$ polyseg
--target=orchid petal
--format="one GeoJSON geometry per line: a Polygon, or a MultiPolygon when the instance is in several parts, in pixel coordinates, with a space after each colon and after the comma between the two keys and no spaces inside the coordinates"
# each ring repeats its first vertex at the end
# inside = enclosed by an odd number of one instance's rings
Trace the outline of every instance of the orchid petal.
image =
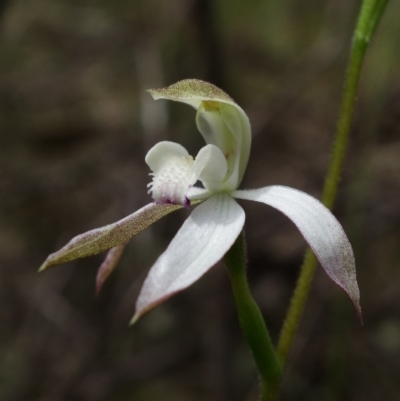
{"type": "Polygon", "coordinates": [[[212,144],[218,146],[227,159],[228,169],[227,179],[225,183],[224,189],[229,190],[236,189],[242,179],[249,158],[251,141],[251,129],[248,117],[244,111],[223,91],[210,83],[194,79],[188,79],[176,83],[165,88],[148,90],[154,99],[167,99],[182,102],[190,105],[197,110],[196,123],[199,130],[208,144],[212,144]]]}
{"type": "Polygon", "coordinates": [[[178,204],[187,207],[191,206],[187,196],[187,191],[196,183],[197,178],[193,171],[193,157],[189,155],[186,149],[182,146],[176,143],[167,141],[163,141],[152,147],[147,154],[145,160],[153,172],[149,175],[153,176],[152,182],[147,185],[154,201],[160,204],[178,204]]]}
{"type": "Polygon", "coordinates": [[[236,149],[236,154],[228,155],[228,161],[230,156],[237,158],[236,165],[237,171],[235,177],[238,186],[241,182],[246,169],[248,160],[250,155],[251,143],[251,128],[249,120],[247,116],[242,109],[234,108],[227,105],[221,105],[220,109],[221,117],[226,125],[232,133],[240,147],[239,149],[236,149]]]}
{"type": "Polygon", "coordinates": [[[183,207],[180,205],[163,205],[151,203],[145,206],[134,213],[112,224],[86,232],[75,237],[66,245],[58,251],[49,255],[38,271],[42,271],[51,266],[67,262],[76,259],[96,254],[125,243],[133,237],[158,220],[171,212],[183,207]]]}
{"type": "Polygon", "coordinates": [[[220,190],[221,184],[225,177],[227,172],[227,165],[226,160],[220,149],[216,146],[212,145],[207,145],[198,152],[193,165],[193,169],[196,176],[203,184],[205,188],[211,191],[216,191],[220,190]]]}
{"type": "Polygon", "coordinates": [[[145,162],[150,168],[153,172],[157,172],[161,167],[173,157],[188,157],[189,154],[185,148],[180,144],[168,141],[161,141],[152,147],[148,152],[145,158],[145,162]]]}
{"type": "Polygon", "coordinates": [[[324,269],[330,278],[348,294],[361,320],[361,313],[359,289],[357,284],[354,255],[350,244],[342,227],[333,215],[321,202],[309,195],[296,189],[280,186],[271,186],[254,190],[234,191],[231,195],[236,198],[261,202],[276,208],[292,220],[307,241],[324,269]]]}
{"type": "Polygon", "coordinates": [[[96,295],[99,295],[101,289],[103,285],[116,266],[120,259],[122,255],[124,249],[126,245],[126,243],[117,246],[109,250],[105,259],[99,268],[97,273],[96,280],[96,295]]]}
{"type": "MultiPolygon", "coordinates": [[[[222,119],[221,112],[222,104],[213,102],[204,102],[198,109],[196,116],[196,124],[198,129],[207,143],[214,145],[220,148],[226,158],[228,170],[226,180],[227,181],[226,185],[228,190],[236,189],[238,185],[238,178],[239,158],[241,146],[241,137],[236,138],[222,119]]],[[[227,106],[228,108],[232,108],[232,106],[227,106]]]]}
{"type": "Polygon", "coordinates": [[[210,191],[204,188],[201,188],[193,186],[194,187],[190,188],[187,194],[188,199],[191,201],[191,205],[207,199],[214,194],[210,191]]]}
{"type": "Polygon", "coordinates": [[[196,123],[198,128],[205,140],[209,144],[213,144],[219,147],[226,157],[228,168],[227,177],[224,183],[224,189],[229,190],[236,189],[242,179],[247,163],[250,151],[251,131],[247,116],[241,114],[237,108],[227,104],[212,102],[204,102],[198,109],[196,116],[196,123]]]}
{"type": "Polygon", "coordinates": [[[197,280],[222,258],[232,245],[244,226],[245,215],[243,210],[228,194],[218,194],[213,196],[196,208],[184,223],[166,250],[158,259],[151,269],[142,288],[136,304],[136,313],[131,322],[137,321],[141,316],[179,291],[184,289],[197,280]]]}

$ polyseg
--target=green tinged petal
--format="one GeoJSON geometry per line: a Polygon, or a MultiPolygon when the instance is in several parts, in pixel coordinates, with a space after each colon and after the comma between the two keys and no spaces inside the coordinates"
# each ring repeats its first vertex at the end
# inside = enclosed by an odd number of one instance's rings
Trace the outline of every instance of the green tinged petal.
{"type": "Polygon", "coordinates": [[[169,204],[163,205],[152,203],[140,209],[134,213],[112,224],[86,232],[73,238],[70,242],[58,251],[49,255],[39,270],[41,272],[51,266],[63,263],[80,258],[96,254],[125,243],[133,237],[158,220],[171,212],[181,208],[182,206],[169,204]]]}
{"type": "Polygon", "coordinates": [[[155,100],[162,99],[167,99],[186,103],[197,109],[203,101],[211,101],[222,102],[234,105],[236,105],[231,97],[213,84],[203,81],[195,79],[186,79],[161,89],[150,89],[149,92],[155,100]]]}
{"type": "Polygon", "coordinates": [[[126,243],[112,248],[109,250],[105,259],[99,268],[97,273],[96,280],[96,295],[99,295],[100,291],[104,284],[107,279],[115,268],[121,257],[124,249],[126,245],[126,243]]]}

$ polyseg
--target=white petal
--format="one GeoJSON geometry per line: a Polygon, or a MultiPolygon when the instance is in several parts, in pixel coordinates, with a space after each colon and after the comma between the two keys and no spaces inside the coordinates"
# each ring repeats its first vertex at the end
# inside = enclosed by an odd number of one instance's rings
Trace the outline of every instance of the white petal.
{"type": "Polygon", "coordinates": [[[221,116],[221,104],[217,103],[216,104],[208,102],[199,106],[196,116],[196,123],[197,127],[207,144],[211,144],[220,148],[222,152],[228,154],[236,149],[237,141],[235,136],[230,131],[228,127],[224,122],[221,116]]]}
{"type": "Polygon", "coordinates": [[[228,169],[227,176],[224,182],[224,189],[228,190],[232,190],[237,188],[243,176],[249,156],[251,140],[251,130],[248,117],[240,107],[228,103],[204,102],[199,107],[196,116],[196,123],[199,130],[207,143],[219,147],[226,158],[228,169]]]}
{"type": "Polygon", "coordinates": [[[211,191],[219,191],[221,187],[221,183],[225,178],[227,171],[227,165],[226,160],[220,149],[216,146],[212,145],[207,145],[201,149],[196,157],[193,165],[193,169],[196,176],[203,184],[205,188],[211,191]]]}
{"type": "Polygon", "coordinates": [[[185,157],[189,156],[187,150],[181,145],[173,142],[167,141],[163,141],[158,143],[149,150],[145,158],[145,161],[153,172],[157,172],[167,161],[174,157],[185,157]]]}
{"type": "MultiPolygon", "coordinates": [[[[226,178],[231,186],[226,189],[231,190],[236,189],[238,185],[238,163],[239,157],[237,156],[240,152],[240,138],[237,140],[223,120],[220,111],[222,104],[208,102],[200,105],[196,114],[196,124],[198,129],[204,138],[207,144],[211,144],[217,146],[226,157],[227,165],[227,176],[226,178]]],[[[228,105],[227,107],[233,108],[228,105]]]]}
{"type": "Polygon", "coordinates": [[[234,191],[231,195],[237,198],[262,202],[279,210],[292,220],[301,232],[317,257],[322,266],[331,279],[347,293],[352,301],[359,316],[361,317],[361,310],[359,302],[359,289],[357,284],[354,255],[350,244],[342,227],[330,211],[318,200],[305,193],[292,188],[280,186],[272,186],[254,190],[234,191]]]}
{"type": "Polygon", "coordinates": [[[183,207],[179,205],[163,205],[151,203],[145,206],[134,213],[112,224],[86,232],[75,237],[67,244],[58,251],[49,255],[38,271],[42,271],[52,266],[99,253],[125,243],[153,223],[171,212],[183,207]]]}
{"type": "Polygon", "coordinates": [[[195,186],[191,188],[190,189],[187,194],[188,199],[191,201],[191,204],[197,203],[198,201],[202,201],[209,198],[209,197],[213,195],[213,193],[204,188],[200,188],[195,186]]]}
{"type": "Polygon", "coordinates": [[[236,187],[239,186],[245,172],[250,153],[251,143],[251,128],[249,120],[244,111],[240,108],[231,107],[227,104],[223,104],[220,109],[222,118],[224,122],[236,139],[240,147],[236,152],[239,152],[236,164],[237,172],[235,172],[238,177],[234,176],[237,182],[236,187]]]}
{"type": "Polygon", "coordinates": [[[185,222],[166,250],[159,258],[150,270],[142,288],[136,304],[136,313],[133,319],[132,323],[144,314],[177,292],[186,288],[198,279],[220,260],[233,244],[243,228],[245,217],[243,209],[228,194],[216,194],[195,209],[185,222]]]}
{"type": "Polygon", "coordinates": [[[153,177],[152,181],[148,186],[153,199],[156,203],[163,204],[179,204],[186,207],[190,205],[187,196],[188,191],[195,183],[198,179],[193,172],[193,157],[189,155],[185,148],[176,143],[165,141],[157,144],[151,149],[146,156],[146,162],[153,171],[152,175],[153,177]]]}

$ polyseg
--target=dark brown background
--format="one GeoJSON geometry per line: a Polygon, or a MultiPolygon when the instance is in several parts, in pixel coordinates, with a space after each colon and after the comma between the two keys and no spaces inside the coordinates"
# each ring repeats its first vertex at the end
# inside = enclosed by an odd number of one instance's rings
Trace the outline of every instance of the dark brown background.
{"type": "MultiPolygon", "coordinates": [[[[253,128],[253,149],[243,189],[278,184],[293,186],[320,197],[334,133],[350,39],[360,1],[339,0],[192,0],[98,0],[9,0],[0,3],[0,400],[143,401],[251,401],[257,399],[257,379],[254,365],[239,328],[227,277],[221,263],[201,280],[147,316],[131,329],[127,327],[140,286],[147,272],[181,224],[188,212],[177,212],[154,225],[131,242],[121,262],[98,299],[94,298],[94,277],[103,255],[56,267],[39,276],[36,270],[47,256],[80,232],[117,220],[151,201],[145,190],[150,179],[144,159],[147,150],[160,139],[180,142],[195,154],[203,142],[194,125],[194,110],[184,105],[153,101],[143,90],[190,78],[206,79],[225,89],[249,114],[253,128]]],[[[391,1],[365,60],[348,156],[334,213],[345,227],[355,250],[365,323],[361,328],[347,298],[319,269],[290,360],[281,400],[394,400],[400,398],[400,49],[399,2],[391,1]]],[[[276,342],[306,245],[292,223],[267,206],[243,202],[247,215],[246,231],[249,243],[249,276],[253,292],[276,342]]]]}

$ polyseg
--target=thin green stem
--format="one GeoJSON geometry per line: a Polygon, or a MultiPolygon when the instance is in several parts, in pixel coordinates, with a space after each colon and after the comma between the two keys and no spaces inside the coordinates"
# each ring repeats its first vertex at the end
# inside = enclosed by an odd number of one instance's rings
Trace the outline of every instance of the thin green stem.
{"type": "Polygon", "coordinates": [[[297,281],[296,286],[291,299],[289,307],[281,332],[276,350],[277,356],[283,368],[285,367],[287,360],[295,335],[297,331],[300,319],[307,299],[314,275],[317,263],[314,255],[310,249],[307,249],[299,277],[297,281]]]}
{"type": "Polygon", "coordinates": [[[242,330],[251,350],[260,374],[261,390],[260,401],[272,401],[276,399],[278,392],[282,371],[274,350],[268,331],[261,313],[249,290],[246,273],[246,269],[247,261],[244,234],[242,233],[225,256],[224,260],[228,271],[237,308],[239,320],[242,330]]]}
{"type": "MultiPolygon", "coordinates": [[[[335,200],[347,147],[348,139],[353,115],[357,89],[362,65],[366,49],[387,4],[389,0],[364,0],[360,12],[354,33],[351,51],[347,69],[342,100],[332,154],[324,186],[322,201],[331,210],[335,200]]],[[[296,286],[287,314],[277,346],[277,357],[283,368],[285,366],[288,356],[308,295],[316,267],[316,258],[309,249],[306,254],[296,286]]]]}
{"type": "Polygon", "coordinates": [[[369,25],[368,39],[370,39],[374,33],[380,20],[387,5],[389,0],[378,0],[378,1],[375,7],[374,12],[369,25]]]}

